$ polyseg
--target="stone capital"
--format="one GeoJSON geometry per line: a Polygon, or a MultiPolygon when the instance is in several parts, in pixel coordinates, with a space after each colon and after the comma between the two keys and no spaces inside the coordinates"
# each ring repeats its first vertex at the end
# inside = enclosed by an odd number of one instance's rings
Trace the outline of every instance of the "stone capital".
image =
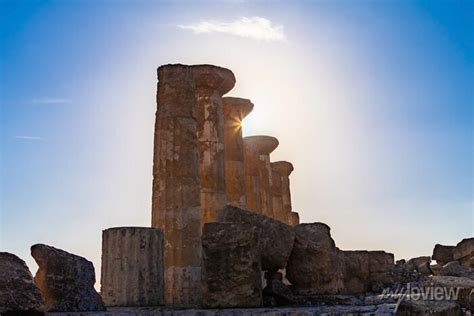
{"type": "Polygon", "coordinates": [[[289,176],[292,172],[294,169],[293,165],[289,162],[285,161],[278,161],[276,162],[272,162],[271,165],[272,169],[276,170],[280,175],[285,176],[289,176]]]}
{"type": "Polygon", "coordinates": [[[214,91],[218,91],[222,96],[228,92],[234,87],[236,80],[234,75],[231,70],[217,66],[204,64],[205,65],[197,65],[189,66],[192,68],[195,85],[197,89],[201,89],[214,91]]]}
{"type": "Polygon", "coordinates": [[[249,136],[244,138],[244,143],[247,144],[251,145],[250,144],[255,146],[259,152],[259,154],[268,155],[272,152],[278,147],[279,143],[278,139],[274,137],[270,136],[263,135],[259,135],[257,136],[249,136]]]}
{"type": "Polygon", "coordinates": [[[226,118],[233,119],[241,121],[253,110],[254,104],[248,99],[233,97],[224,97],[223,100],[224,110],[224,114],[226,118]]]}

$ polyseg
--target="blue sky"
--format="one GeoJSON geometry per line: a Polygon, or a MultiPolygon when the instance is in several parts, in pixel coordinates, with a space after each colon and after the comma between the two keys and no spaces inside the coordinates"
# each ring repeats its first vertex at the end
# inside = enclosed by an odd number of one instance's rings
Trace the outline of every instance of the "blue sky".
{"type": "Polygon", "coordinates": [[[293,207],[304,222],[321,221],[329,225],[337,245],[343,249],[386,249],[401,258],[430,254],[435,243],[453,244],[465,237],[474,236],[473,161],[473,4],[469,1],[220,1],[191,2],[127,1],[1,1],[1,48],[1,228],[0,249],[20,255],[35,272],[36,268],[29,254],[29,246],[40,241],[87,257],[100,267],[101,230],[114,226],[148,226],[150,222],[152,149],[157,66],[169,63],[209,63],[231,68],[238,82],[229,95],[250,98],[256,106],[244,123],[245,135],[266,134],[278,137],[280,143],[271,160],[289,160],[296,168],[291,176],[293,207]]]}

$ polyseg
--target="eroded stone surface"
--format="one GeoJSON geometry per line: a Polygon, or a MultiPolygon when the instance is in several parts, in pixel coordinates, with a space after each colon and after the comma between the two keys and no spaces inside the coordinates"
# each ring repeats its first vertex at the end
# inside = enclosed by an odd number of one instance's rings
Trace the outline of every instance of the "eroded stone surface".
{"type": "Polygon", "coordinates": [[[474,238],[467,238],[459,242],[453,250],[453,259],[458,261],[463,265],[465,266],[474,268],[473,263],[474,265],[474,259],[473,261],[474,253],[474,238]]]}
{"type": "Polygon", "coordinates": [[[0,252],[0,314],[5,314],[9,313],[19,315],[42,315],[45,309],[41,293],[35,284],[32,275],[24,261],[18,257],[10,253],[4,252],[0,252]]]}
{"type": "Polygon", "coordinates": [[[342,261],[339,256],[339,251],[336,247],[333,239],[331,238],[329,225],[321,223],[313,223],[309,224],[300,224],[294,227],[295,234],[295,240],[292,252],[286,269],[287,273],[286,276],[298,293],[307,295],[320,294],[338,294],[344,287],[343,279],[344,267],[342,261]]]}
{"type": "Polygon", "coordinates": [[[293,167],[291,163],[284,161],[271,162],[272,172],[272,186],[274,217],[278,220],[292,226],[293,220],[291,213],[292,206],[291,205],[291,198],[289,176],[293,170],[293,167]]]}
{"type": "Polygon", "coordinates": [[[285,267],[293,247],[293,244],[295,236],[292,227],[289,226],[271,218],[228,205],[219,213],[219,222],[226,222],[239,223],[256,227],[259,237],[259,242],[261,250],[262,264],[263,270],[277,270],[285,267]]]}
{"type": "Polygon", "coordinates": [[[227,201],[225,177],[224,134],[224,112],[222,96],[235,86],[235,78],[233,73],[228,69],[211,65],[196,65],[191,67],[193,72],[195,90],[195,94],[197,102],[197,125],[200,189],[201,224],[216,221],[218,210],[225,206],[227,201]]]}
{"type": "Polygon", "coordinates": [[[367,291],[370,287],[369,280],[370,275],[369,264],[369,252],[361,250],[362,251],[341,251],[341,259],[343,260],[344,270],[344,279],[343,277],[344,286],[341,292],[348,293],[363,293],[367,291]]]}
{"type": "Polygon", "coordinates": [[[159,229],[140,227],[118,227],[104,230],[102,234],[102,255],[101,278],[101,294],[106,306],[155,306],[164,304],[164,274],[163,270],[164,260],[163,256],[164,248],[164,240],[163,231],[159,229]]]}
{"type": "Polygon", "coordinates": [[[438,244],[436,244],[433,250],[432,258],[434,261],[435,259],[438,264],[443,265],[454,260],[453,254],[454,246],[449,246],[438,244]]]}
{"type": "Polygon", "coordinates": [[[259,135],[257,136],[244,137],[246,173],[248,175],[247,182],[247,199],[252,202],[248,205],[249,209],[269,217],[274,217],[273,211],[271,186],[272,182],[272,175],[270,161],[270,153],[274,151],[279,144],[277,139],[270,136],[259,135]],[[253,198],[249,197],[252,194],[253,198]]]}
{"type": "Polygon", "coordinates": [[[34,280],[41,292],[45,302],[46,310],[51,311],[68,311],[72,312],[76,311],[80,312],[85,311],[102,311],[106,309],[100,296],[94,288],[95,281],[95,273],[93,264],[84,258],[53,247],[41,244],[36,244],[31,247],[31,254],[35,260],[39,267],[34,280]]]}
{"type": "Polygon", "coordinates": [[[253,110],[253,104],[247,99],[231,97],[223,97],[224,115],[224,134],[225,156],[225,164],[227,203],[245,209],[247,205],[246,192],[246,181],[244,159],[244,149],[242,133],[242,120],[253,110]]]}
{"type": "Polygon", "coordinates": [[[457,261],[453,261],[449,263],[448,263],[442,267],[441,272],[440,270],[439,275],[444,276],[465,277],[474,280],[474,269],[462,265],[457,261]]]}
{"type": "Polygon", "coordinates": [[[394,261],[394,255],[390,253],[383,251],[369,251],[369,260],[370,282],[373,291],[379,291],[383,289],[394,282],[394,278],[391,272],[395,268],[394,261]]]}
{"type": "Polygon", "coordinates": [[[234,223],[208,223],[203,226],[202,245],[202,307],[207,308],[257,307],[262,305],[261,263],[259,252],[258,235],[255,227],[234,223]]]}

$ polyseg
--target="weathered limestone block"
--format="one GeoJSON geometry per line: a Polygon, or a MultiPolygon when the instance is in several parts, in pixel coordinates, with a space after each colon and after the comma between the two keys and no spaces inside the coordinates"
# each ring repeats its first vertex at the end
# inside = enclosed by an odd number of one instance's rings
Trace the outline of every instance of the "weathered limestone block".
{"type": "Polygon", "coordinates": [[[46,311],[52,311],[82,312],[89,311],[104,311],[105,307],[101,298],[94,288],[95,281],[95,273],[93,264],[84,258],[53,247],[41,244],[36,244],[31,247],[31,254],[40,268],[33,279],[40,290],[45,301],[46,311]]]}
{"type": "Polygon", "coordinates": [[[235,78],[233,73],[228,69],[210,65],[197,65],[192,66],[197,104],[197,124],[200,190],[201,216],[201,225],[210,222],[215,222],[219,210],[226,205],[227,199],[225,177],[224,134],[224,112],[222,96],[233,88],[235,84],[235,78]]]}
{"type": "Polygon", "coordinates": [[[40,291],[35,284],[32,276],[25,262],[15,255],[5,252],[0,252],[0,314],[23,315],[40,315],[44,314],[44,303],[40,291]]]}
{"type": "Polygon", "coordinates": [[[283,212],[281,216],[283,222],[287,223],[289,225],[295,225],[299,224],[299,216],[297,224],[295,222],[292,213],[291,194],[290,185],[289,175],[293,172],[294,168],[292,164],[286,161],[278,161],[271,164],[272,168],[276,170],[280,174],[281,178],[281,185],[280,183],[281,191],[283,212]]]}
{"type": "Polygon", "coordinates": [[[390,284],[394,282],[391,272],[395,266],[394,263],[394,255],[390,253],[383,251],[369,251],[369,267],[370,275],[369,279],[371,286],[373,290],[379,290],[383,288],[388,284],[390,284]]]}
{"type": "Polygon", "coordinates": [[[156,115],[153,174],[152,227],[164,229],[165,238],[165,303],[171,305],[198,305],[200,300],[201,229],[199,160],[198,155],[198,120],[194,73],[190,66],[180,65],[166,65],[158,68],[157,109],[156,115]]]}
{"type": "Polygon", "coordinates": [[[417,257],[409,259],[406,264],[413,265],[415,268],[422,264],[428,263],[428,265],[431,261],[431,257],[429,256],[419,256],[421,257],[417,257]]]}
{"type": "Polygon", "coordinates": [[[330,235],[330,228],[326,224],[320,223],[312,223],[308,224],[299,224],[293,228],[296,234],[293,249],[286,269],[287,277],[297,292],[307,295],[320,294],[338,294],[344,287],[343,277],[344,271],[344,266],[339,254],[339,251],[330,235]]]}
{"type": "Polygon", "coordinates": [[[261,262],[259,253],[258,236],[255,227],[234,223],[208,223],[203,226],[202,245],[202,307],[207,308],[257,307],[262,306],[261,262]]]}
{"type": "Polygon", "coordinates": [[[462,265],[457,261],[452,261],[443,266],[439,274],[439,275],[444,276],[462,277],[469,278],[473,280],[474,280],[474,269],[462,265]]]}
{"type": "Polygon", "coordinates": [[[344,286],[342,292],[345,294],[351,294],[362,293],[366,292],[369,288],[369,278],[370,274],[369,265],[369,251],[359,250],[361,251],[341,251],[341,259],[343,260],[344,270],[344,279],[343,277],[344,286]]]}
{"type": "Polygon", "coordinates": [[[457,244],[453,251],[453,258],[461,263],[461,265],[474,268],[470,263],[474,263],[472,259],[474,256],[474,238],[466,238],[457,244]]]}
{"type": "Polygon", "coordinates": [[[224,113],[224,133],[225,155],[225,169],[227,200],[228,204],[243,208],[247,208],[246,189],[246,181],[244,161],[244,149],[242,133],[242,120],[253,110],[253,104],[247,99],[231,97],[223,97],[224,113]]]}
{"type": "Polygon", "coordinates": [[[104,230],[102,234],[102,258],[101,281],[101,294],[106,306],[155,306],[164,304],[164,275],[163,270],[164,236],[162,230],[153,228],[137,227],[118,227],[104,230]]]}
{"type": "Polygon", "coordinates": [[[433,251],[432,259],[435,260],[438,264],[443,265],[454,260],[453,254],[454,246],[447,246],[439,244],[436,244],[433,251]]]}
{"type": "Polygon", "coordinates": [[[285,267],[292,250],[295,236],[292,227],[271,218],[228,205],[219,213],[219,222],[227,222],[238,223],[256,227],[258,232],[260,248],[262,260],[262,270],[276,271],[285,267]]]}
{"type": "Polygon", "coordinates": [[[299,215],[297,212],[291,212],[291,224],[292,226],[296,226],[296,225],[300,224],[300,220],[299,215]]]}
{"type": "Polygon", "coordinates": [[[253,195],[252,203],[248,205],[249,209],[269,217],[273,217],[272,194],[271,190],[272,176],[270,161],[270,153],[274,151],[279,144],[276,138],[269,136],[260,136],[250,136],[244,138],[244,147],[247,152],[245,155],[245,159],[247,179],[247,197],[250,201],[249,195],[253,195]],[[259,204],[253,205],[258,201],[259,201],[259,204]],[[253,179],[256,176],[258,180],[253,179]]]}

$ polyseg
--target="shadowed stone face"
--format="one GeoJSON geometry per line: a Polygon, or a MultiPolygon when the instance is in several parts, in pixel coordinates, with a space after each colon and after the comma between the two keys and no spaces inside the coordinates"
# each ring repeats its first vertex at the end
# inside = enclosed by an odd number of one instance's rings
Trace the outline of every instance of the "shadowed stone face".
{"type": "Polygon", "coordinates": [[[247,182],[247,191],[248,207],[249,209],[273,218],[272,194],[271,190],[272,176],[270,161],[270,153],[274,151],[279,144],[276,138],[269,136],[252,136],[244,138],[245,158],[247,182]]]}
{"type": "Polygon", "coordinates": [[[4,252],[0,252],[0,314],[5,315],[44,315],[44,302],[40,291],[33,281],[33,278],[25,262],[18,257],[10,253],[4,252]]]}
{"type": "Polygon", "coordinates": [[[255,227],[236,223],[206,223],[203,228],[202,246],[203,250],[202,289],[202,307],[207,308],[255,307],[262,306],[262,286],[260,277],[261,265],[257,231],[255,227]]]}
{"type": "Polygon", "coordinates": [[[244,149],[241,123],[245,116],[253,110],[253,104],[247,99],[231,97],[223,97],[224,113],[224,133],[225,155],[226,188],[227,198],[227,203],[239,207],[246,208],[246,185],[244,161],[244,149]]]}
{"type": "Polygon", "coordinates": [[[140,227],[120,227],[104,230],[102,236],[102,245],[101,294],[106,306],[155,306],[164,304],[163,294],[164,290],[163,259],[164,238],[163,231],[159,229],[140,227]]]}
{"type": "Polygon", "coordinates": [[[31,255],[35,260],[39,267],[34,279],[44,298],[47,311],[70,312],[104,311],[105,307],[100,295],[96,292],[94,285],[96,281],[94,267],[92,263],[84,258],[53,247],[41,244],[36,244],[31,247],[31,255]]]}
{"type": "Polygon", "coordinates": [[[273,208],[274,215],[276,219],[290,225],[292,224],[291,211],[291,201],[289,184],[289,180],[288,175],[293,171],[293,167],[291,163],[284,161],[279,161],[271,163],[272,173],[272,186],[273,208]]]}

